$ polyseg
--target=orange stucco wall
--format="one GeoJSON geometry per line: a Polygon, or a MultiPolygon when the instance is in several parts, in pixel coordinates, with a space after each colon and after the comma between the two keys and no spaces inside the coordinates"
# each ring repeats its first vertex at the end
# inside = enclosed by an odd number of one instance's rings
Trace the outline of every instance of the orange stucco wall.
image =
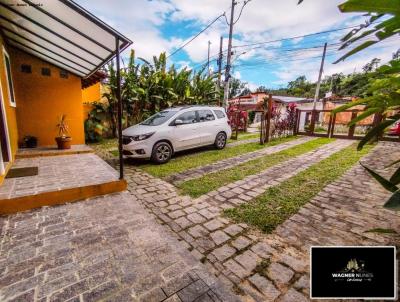
{"type": "MultiPolygon", "coordinates": [[[[4,106],[9,138],[10,147],[11,147],[12,158],[15,159],[15,154],[18,148],[18,138],[16,108],[10,105],[9,96],[8,86],[6,76],[4,61],[4,48],[11,57],[10,50],[4,45],[4,41],[0,34],[0,83],[1,89],[0,96],[2,99],[4,106]]],[[[0,175],[0,185],[4,178],[5,173],[2,175],[0,175]]],[[[11,165],[11,163],[5,167],[7,172],[11,165]]]]}
{"type": "Polygon", "coordinates": [[[87,88],[83,89],[82,90],[83,113],[83,120],[86,120],[89,112],[90,112],[92,108],[91,104],[95,102],[100,102],[101,100],[101,86],[100,82],[97,83],[87,88]]]}
{"type": "MultiPolygon", "coordinates": [[[[336,116],[335,123],[337,124],[341,124],[345,125],[349,123],[351,121],[352,113],[350,112],[340,112],[342,113],[337,113],[336,116]]],[[[357,125],[363,125],[361,126],[371,125],[373,122],[374,117],[372,116],[371,116],[364,119],[357,123],[357,125]]],[[[335,104],[331,102],[327,102],[325,108],[327,110],[332,110],[342,105],[343,104],[335,104]]],[[[330,113],[325,113],[324,116],[324,123],[329,123],[330,113]]],[[[359,106],[352,107],[351,109],[364,110],[365,106],[361,105],[357,105],[359,106]]]]}
{"type": "Polygon", "coordinates": [[[29,55],[12,47],[9,52],[13,70],[15,93],[17,106],[16,110],[18,125],[18,136],[21,141],[25,135],[32,135],[38,137],[38,146],[44,146],[55,145],[55,138],[58,134],[56,126],[59,118],[62,114],[66,114],[69,131],[73,144],[84,144],[83,111],[81,83],[81,79],[73,74],[69,73],[67,78],[60,78],[60,69],[35,57],[29,55]],[[25,73],[21,71],[21,64],[26,64],[31,66],[32,73],[25,73]],[[51,71],[51,76],[44,76],[41,72],[42,68],[49,68],[51,71]]]}
{"type": "Polygon", "coordinates": [[[99,82],[95,84],[82,90],[82,102],[85,103],[91,103],[100,101],[101,97],[100,90],[100,82],[99,82]]]}

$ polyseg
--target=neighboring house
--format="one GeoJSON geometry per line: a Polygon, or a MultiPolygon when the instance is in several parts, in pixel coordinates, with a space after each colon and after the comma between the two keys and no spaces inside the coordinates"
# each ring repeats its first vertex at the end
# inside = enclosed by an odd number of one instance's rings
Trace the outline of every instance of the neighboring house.
{"type": "MultiPolygon", "coordinates": [[[[301,98],[297,97],[277,96],[273,96],[273,99],[278,99],[275,101],[281,104],[281,114],[283,117],[286,116],[286,109],[288,104],[292,103],[296,104],[296,109],[303,110],[307,110],[307,112],[302,112],[300,116],[299,129],[304,129],[305,125],[311,121],[311,112],[314,107],[314,103],[313,99],[301,98]]],[[[317,101],[315,108],[317,110],[323,110],[323,101],[317,101]]],[[[318,116],[318,120],[320,120],[323,118],[318,116]]]]}
{"type": "Polygon", "coordinates": [[[66,113],[69,132],[74,144],[85,144],[83,121],[84,117],[83,98],[97,98],[98,76],[95,72],[107,62],[114,58],[117,53],[130,45],[131,41],[70,0],[66,1],[52,0],[43,5],[28,6],[0,3],[0,150],[0,184],[15,157],[15,155],[25,136],[29,135],[37,137],[39,146],[55,145],[57,133],[56,125],[61,115],[66,113]],[[95,84],[94,89],[88,86],[95,84]],[[82,92],[82,86],[87,88],[82,92]]]}
{"type": "MultiPolygon", "coordinates": [[[[324,110],[332,110],[337,108],[343,105],[352,102],[358,99],[355,97],[343,97],[333,96],[324,99],[325,105],[324,110]]],[[[342,112],[336,114],[335,124],[347,125],[352,119],[352,112],[342,112]]],[[[372,125],[374,119],[374,115],[368,117],[357,123],[357,125],[367,126],[368,125],[372,125]]],[[[330,113],[325,113],[323,118],[324,123],[329,123],[330,113]]],[[[352,107],[351,110],[364,110],[365,106],[363,105],[357,105],[359,106],[352,107]]]]}
{"type": "MultiPolygon", "coordinates": [[[[228,101],[228,105],[236,105],[240,104],[240,107],[242,110],[253,111],[261,110],[265,98],[268,98],[268,94],[264,92],[257,92],[247,95],[233,98],[228,101]]],[[[311,99],[297,97],[283,96],[279,96],[273,95],[272,98],[275,104],[281,104],[283,108],[290,103],[296,103],[298,109],[305,110],[313,110],[313,100],[311,99]]],[[[323,105],[323,101],[318,101],[316,106],[317,110],[322,109],[323,105]]]]}
{"type": "Polygon", "coordinates": [[[231,99],[228,102],[229,105],[235,105],[240,104],[240,106],[241,110],[252,111],[261,110],[261,106],[265,98],[269,95],[263,92],[256,92],[248,95],[243,96],[239,96],[231,99]]]}

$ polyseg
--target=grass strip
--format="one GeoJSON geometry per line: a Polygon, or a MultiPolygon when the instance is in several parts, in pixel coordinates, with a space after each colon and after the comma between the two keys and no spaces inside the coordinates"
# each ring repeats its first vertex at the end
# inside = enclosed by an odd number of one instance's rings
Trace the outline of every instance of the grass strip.
{"type": "Polygon", "coordinates": [[[105,138],[98,142],[93,143],[89,143],[90,146],[96,146],[103,149],[118,148],[118,139],[116,138],[110,138],[112,139],[105,138]]]}
{"type": "Polygon", "coordinates": [[[239,133],[238,139],[237,140],[231,139],[228,140],[228,143],[232,143],[243,140],[258,138],[260,137],[260,134],[258,133],[239,133]]]}
{"type": "Polygon", "coordinates": [[[359,161],[361,157],[365,155],[371,150],[372,146],[367,146],[361,151],[357,151],[354,144],[336,153],[296,175],[277,186],[269,188],[266,192],[258,197],[253,201],[233,209],[225,210],[223,214],[237,222],[243,222],[253,226],[266,233],[271,233],[276,227],[298,211],[304,205],[320,192],[324,187],[338,178],[359,161]]]}
{"type": "Polygon", "coordinates": [[[173,174],[182,172],[192,168],[196,168],[225,159],[241,155],[250,152],[256,151],[267,147],[276,145],[296,139],[298,137],[292,136],[290,137],[282,138],[274,140],[264,145],[260,145],[258,142],[239,145],[221,150],[212,149],[207,151],[194,153],[187,155],[177,155],[168,163],[161,165],[157,165],[150,163],[139,167],[148,173],[156,177],[162,178],[173,174]]]}
{"type": "Polygon", "coordinates": [[[253,175],[277,164],[313,150],[333,141],[333,139],[324,138],[320,138],[281,151],[276,153],[271,154],[243,163],[232,168],[208,174],[202,177],[184,182],[178,185],[182,194],[191,196],[195,198],[214,190],[224,185],[243,179],[249,175],[253,175]]]}

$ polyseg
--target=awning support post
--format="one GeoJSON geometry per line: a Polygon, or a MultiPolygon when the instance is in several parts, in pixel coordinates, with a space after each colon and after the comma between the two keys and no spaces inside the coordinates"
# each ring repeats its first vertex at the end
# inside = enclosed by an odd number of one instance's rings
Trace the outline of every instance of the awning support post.
{"type": "Polygon", "coordinates": [[[118,103],[118,141],[119,159],[120,179],[124,178],[123,156],[122,143],[122,108],[121,89],[121,85],[120,64],[120,48],[119,44],[120,41],[118,37],[116,39],[116,79],[117,83],[116,91],[116,95],[118,103]]]}

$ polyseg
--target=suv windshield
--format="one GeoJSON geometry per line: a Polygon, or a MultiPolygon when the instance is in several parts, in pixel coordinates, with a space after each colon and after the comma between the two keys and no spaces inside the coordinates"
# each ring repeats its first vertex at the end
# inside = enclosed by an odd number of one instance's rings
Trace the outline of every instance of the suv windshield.
{"type": "Polygon", "coordinates": [[[141,123],[140,124],[140,125],[157,126],[162,124],[171,118],[177,111],[169,110],[165,110],[167,111],[162,111],[158,113],[157,113],[141,123]]]}

